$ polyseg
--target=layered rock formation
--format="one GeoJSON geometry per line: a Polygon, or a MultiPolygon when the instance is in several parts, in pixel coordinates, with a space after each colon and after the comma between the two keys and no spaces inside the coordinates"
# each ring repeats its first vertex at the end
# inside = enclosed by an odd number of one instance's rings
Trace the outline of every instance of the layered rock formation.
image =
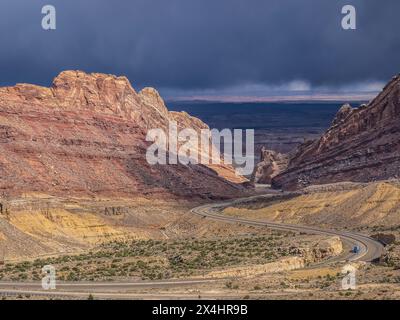
{"type": "Polygon", "coordinates": [[[400,75],[390,81],[379,95],[367,105],[362,105],[358,108],[351,108],[348,104],[342,107],[333,121],[332,125],[318,140],[301,145],[298,149],[290,158],[288,169],[274,178],[272,182],[275,187],[287,189],[296,189],[313,184],[320,184],[345,181],[367,182],[391,178],[399,178],[400,172],[400,75]]]}
{"type": "MultiPolygon", "coordinates": [[[[33,192],[56,194],[123,196],[139,195],[169,197],[173,196],[184,197],[225,198],[236,194],[244,189],[240,184],[229,181],[210,168],[200,165],[148,165],[145,155],[149,142],[144,141],[147,131],[152,128],[167,128],[169,120],[177,121],[179,127],[192,127],[196,130],[207,127],[203,122],[184,113],[169,112],[157,91],[148,87],[138,93],[133,89],[127,78],[101,74],[88,74],[78,71],[65,71],[55,78],[52,86],[48,88],[27,84],[18,84],[13,87],[0,88],[0,193],[9,195],[33,192]]],[[[231,174],[234,169],[223,167],[231,174]]],[[[245,181],[238,178],[236,182],[245,181]]]]}
{"type": "Polygon", "coordinates": [[[252,181],[256,183],[265,184],[270,184],[273,177],[274,177],[284,170],[287,166],[288,159],[286,155],[262,147],[260,157],[261,161],[257,165],[252,176],[252,181]]]}

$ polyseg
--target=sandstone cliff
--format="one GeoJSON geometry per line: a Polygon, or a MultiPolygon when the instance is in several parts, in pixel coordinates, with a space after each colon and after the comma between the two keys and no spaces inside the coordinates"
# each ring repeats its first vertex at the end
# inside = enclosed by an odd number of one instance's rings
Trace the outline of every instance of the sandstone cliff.
{"type": "Polygon", "coordinates": [[[340,109],[331,126],[318,140],[301,145],[293,155],[291,155],[288,168],[273,179],[272,183],[275,187],[287,189],[297,189],[313,184],[320,184],[345,181],[366,182],[399,177],[400,157],[400,75],[390,81],[379,95],[368,104],[355,108],[345,105],[340,109]]]}
{"type": "MultiPolygon", "coordinates": [[[[181,197],[226,198],[241,192],[243,188],[238,182],[245,181],[238,178],[233,182],[219,176],[217,171],[201,165],[160,165],[150,166],[145,159],[145,152],[149,143],[145,141],[147,130],[153,128],[166,128],[169,120],[176,120],[180,127],[192,127],[196,130],[207,127],[203,122],[184,113],[169,112],[163,100],[155,89],[146,88],[138,93],[133,89],[127,78],[95,73],[89,74],[79,71],[65,71],[55,78],[50,88],[26,84],[18,84],[13,87],[0,88],[0,191],[2,195],[15,195],[31,192],[68,195],[86,195],[127,196],[139,195],[163,197],[181,197]]],[[[233,172],[232,168],[225,168],[229,173],[233,172]]]]}
{"type": "Polygon", "coordinates": [[[262,147],[261,152],[260,161],[257,165],[252,176],[251,180],[256,183],[265,184],[271,184],[272,178],[274,177],[284,170],[287,166],[288,159],[286,155],[262,147]]]}

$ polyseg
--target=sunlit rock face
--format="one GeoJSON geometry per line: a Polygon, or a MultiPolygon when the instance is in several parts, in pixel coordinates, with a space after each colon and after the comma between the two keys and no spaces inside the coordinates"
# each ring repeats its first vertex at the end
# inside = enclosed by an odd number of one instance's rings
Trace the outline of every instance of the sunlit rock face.
{"type": "MultiPolygon", "coordinates": [[[[125,196],[142,195],[146,196],[171,197],[229,198],[236,195],[245,189],[240,183],[245,180],[230,181],[217,171],[202,165],[148,165],[145,155],[149,144],[144,137],[150,128],[167,128],[169,121],[176,121],[179,127],[191,127],[196,130],[208,127],[201,121],[185,113],[169,112],[163,100],[155,89],[146,88],[138,93],[134,90],[127,78],[95,73],[89,74],[79,71],[65,71],[56,77],[50,88],[26,84],[0,88],[0,189],[3,194],[20,194],[28,192],[41,192],[53,194],[125,196]]],[[[223,166],[222,172],[235,176],[231,167],[223,166]]]]}

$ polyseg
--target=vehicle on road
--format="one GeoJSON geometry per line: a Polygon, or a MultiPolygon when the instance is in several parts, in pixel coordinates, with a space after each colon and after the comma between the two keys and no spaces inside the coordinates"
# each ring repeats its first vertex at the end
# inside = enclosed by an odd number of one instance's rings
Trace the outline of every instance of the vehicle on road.
{"type": "Polygon", "coordinates": [[[354,253],[356,254],[360,252],[360,247],[357,245],[353,247],[352,252],[353,253],[354,253]]]}

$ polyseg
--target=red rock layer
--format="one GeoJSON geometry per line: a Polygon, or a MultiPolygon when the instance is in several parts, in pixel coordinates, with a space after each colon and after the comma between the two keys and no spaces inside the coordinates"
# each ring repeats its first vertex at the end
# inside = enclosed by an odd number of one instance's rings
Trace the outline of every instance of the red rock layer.
{"type": "Polygon", "coordinates": [[[65,71],[55,78],[52,87],[48,88],[25,84],[19,84],[14,87],[0,88],[0,191],[4,194],[19,194],[27,192],[40,192],[54,194],[121,196],[143,195],[148,196],[179,197],[227,198],[244,190],[240,184],[233,183],[221,177],[213,170],[201,165],[160,165],[150,166],[145,159],[145,152],[149,143],[144,141],[147,130],[151,128],[165,128],[169,120],[176,119],[180,126],[197,125],[196,129],[207,126],[199,120],[186,114],[169,112],[157,91],[147,87],[137,94],[126,78],[102,74],[88,74],[78,71],[65,71]]]}

